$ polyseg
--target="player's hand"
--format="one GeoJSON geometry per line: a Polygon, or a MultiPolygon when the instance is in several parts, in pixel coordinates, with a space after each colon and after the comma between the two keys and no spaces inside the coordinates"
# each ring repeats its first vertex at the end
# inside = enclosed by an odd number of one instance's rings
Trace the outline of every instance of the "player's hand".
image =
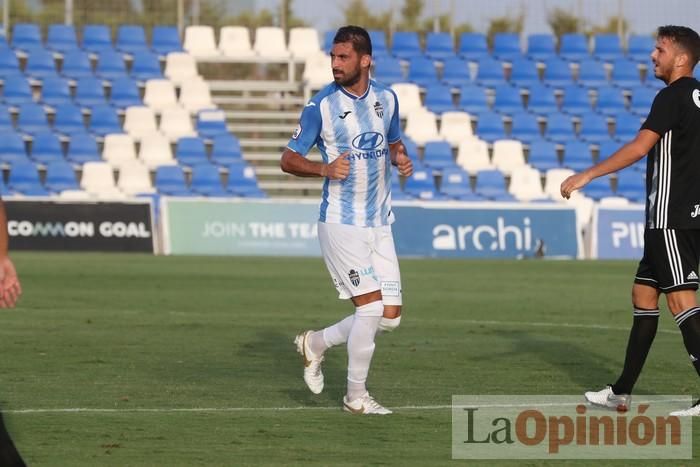
{"type": "Polygon", "coordinates": [[[411,176],[413,172],[413,165],[410,157],[406,154],[404,145],[400,145],[395,158],[394,164],[398,169],[400,175],[407,177],[411,176]]]}
{"type": "Polygon", "coordinates": [[[0,260],[0,308],[10,308],[14,307],[22,292],[20,283],[13,263],[8,256],[0,260]]]}
{"type": "Polygon", "coordinates": [[[591,179],[587,172],[582,172],[570,176],[561,183],[560,190],[561,194],[565,199],[569,199],[572,193],[577,190],[583,187],[592,180],[591,179]]]}
{"type": "Polygon", "coordinates": [[[332,163],[325,165],[325,177],[326,177],[332,180],[343,180],[347,178],[350,172],[350,163],[347,159],[351,151],[347,151],[338,156],[332,163]]]}

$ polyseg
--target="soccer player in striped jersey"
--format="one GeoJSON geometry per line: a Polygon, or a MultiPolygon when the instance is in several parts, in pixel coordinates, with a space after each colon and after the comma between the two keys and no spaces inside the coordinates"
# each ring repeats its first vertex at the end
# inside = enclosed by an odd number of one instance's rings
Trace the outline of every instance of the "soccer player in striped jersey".
{"type": "MultiPolygon", "coordinates": [[[[643,257],[637,270],[632,291],[633,319],[622,373],[616,382],[600,391],[585,392],[585,398],[592,404],[620,410],[629,410],[632,390],[640,373],[656,333],[659,314],[658,305],[660,294],[665,293],[668,306],[681,332],[685,346],[696,370],[700,375],[700,309],[697,298],[700,250],[700,132],[700,82],[693,77],[693,70],[700,58],[700,38],[695,30],[680,26],[663,26],[658,29],[656,45],[651,55],[655,77],[665,82],[667,86],[655,97],[648,116],[636,137],[608,158],[585,170],[566,179],[561,186],[561,194],[566,198],[595,178],[615,172],[636,162],[647,154],[647,181],[646,218],[643,257]]],[[[671,413],[680,416],[700,416],[700,404],[696,402],[692,408],[671,413]]]]}
{"type": "Polygon", "coordinates": [[[391,413],[370,396],[365,385],[375,345],[374,341],[377,330],[391,331],[397,327],[401,319],[402,293],[399,268],[391,227],[394,217],[391,207],[391,170],[394,165],[402,176],[410,176],[413,170],[412,163],[401,140],[397,97],[391,89],[370,79],[369,74],[372,58],[372,47],[368,31],[356,26],[345,26],[336,31],[330,56],[334,81],[315,95],[304,107],[298,126],[281,157],[281,170],[299,176],[324,178],[318,228],[319,242],[325,263],[341,299],[351,299],[356,311],[339,322],[319,331],[306,331],[297,336],[295,342],[304,359],[304,380],[312,392],[321,393],[324,383],[321,365],[325,351],[332,346],[347,343],[348,357],[347,393],[343,402],[344,411],[360,414],[386,414],[391,413]],[[319,148],[323,161],[318,163],[304,158],[314,145],[319,148]]]}

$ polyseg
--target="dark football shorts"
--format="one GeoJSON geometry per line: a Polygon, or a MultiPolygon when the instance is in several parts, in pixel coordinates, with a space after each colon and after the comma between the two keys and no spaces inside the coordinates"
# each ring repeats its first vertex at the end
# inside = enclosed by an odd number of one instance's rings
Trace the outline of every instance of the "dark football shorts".
{"type": "Polygon", "coordinates": [[[644,253],[635,276],[635,283],[652,286],[664,292],[671,292],[677,290],[698,290],[698,269],[700,254],[700,230],[680,229],[646,229],[644,235],[644,253]]]}

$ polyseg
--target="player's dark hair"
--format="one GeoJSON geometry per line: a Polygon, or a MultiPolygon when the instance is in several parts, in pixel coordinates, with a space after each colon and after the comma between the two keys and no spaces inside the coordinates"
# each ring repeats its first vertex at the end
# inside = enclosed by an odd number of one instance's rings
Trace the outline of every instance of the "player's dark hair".
{"type": "Polygon", "coordinates": [[[668,38],[674,42],[683,50],[689,54],[691,61],[691,69],[697,64],[700,59],[700,37],[697,32],[690,28],[683,26],[668,25],[659,27],[657,31],[657,37],[668,38]]]}
{"type": "Polygon", "coordinates": [[[349,26],[344,26],[338,29],[334,38],[333,44],[351,42],[353,46],[353,50],[360,55],[372,55],[372,46],[369,34],[364,28],[358,26],[348,25],[349,26]]]}

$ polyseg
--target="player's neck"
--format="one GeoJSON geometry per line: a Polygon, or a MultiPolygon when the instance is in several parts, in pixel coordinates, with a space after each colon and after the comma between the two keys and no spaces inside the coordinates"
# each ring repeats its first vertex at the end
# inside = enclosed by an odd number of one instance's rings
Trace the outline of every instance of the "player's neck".
{"type": "Polygon", "coordinates": [[[671,75],[667,83],[667,85],[669,85],[681,78],[688,77],[693,77],[692,70],[684,68],[681,69],[678,69],[678,71],[674,70],[671,75]]]}
{"type": "Polygon", "coordinates": [[[356,83],[349,87],[343,86],[343,89],[347,92],[357,97],[361,97],[367,92],[369,85],[369,81],[368,77],[362,76],[356,83]]]}

